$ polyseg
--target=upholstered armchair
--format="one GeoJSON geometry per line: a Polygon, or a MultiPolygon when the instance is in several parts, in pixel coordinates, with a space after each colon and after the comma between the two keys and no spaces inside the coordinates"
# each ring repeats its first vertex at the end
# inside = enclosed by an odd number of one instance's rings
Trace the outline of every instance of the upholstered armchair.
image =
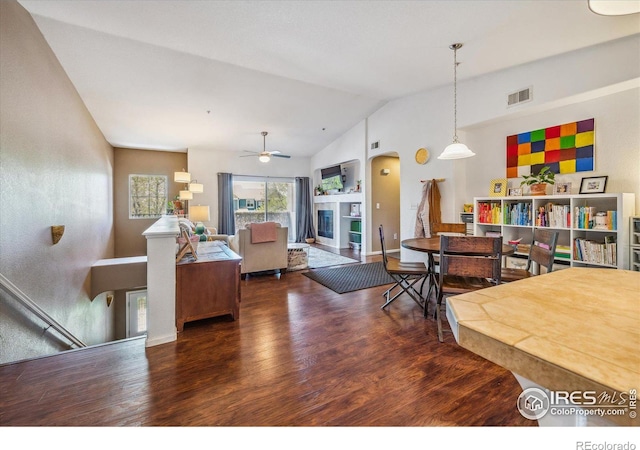
{"type": "Polygon", "coordinates": [[[242,275],[249,273],[273,270],[278,270],[282,273],[286,272],[288,261],[287,247],[288,241],[288,228],[276,223],[272,223],[272,229],[267,234],[261,233],[253,232],[252,228],[263,230],[269,225],[253,223],[255,224],[247,224],[245,228],[237,230],[236,234],[229,237],[229,248],[242,257],[241,270],[242,275]]]}

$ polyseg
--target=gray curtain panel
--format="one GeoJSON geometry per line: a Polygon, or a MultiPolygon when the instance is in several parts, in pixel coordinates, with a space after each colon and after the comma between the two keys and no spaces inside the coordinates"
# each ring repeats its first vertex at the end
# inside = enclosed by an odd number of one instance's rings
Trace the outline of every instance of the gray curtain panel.
{"type": "Polygon", "coordinates": [[[218,233],[220,234],[235,235],[235,227],[233,203],[233,177],[231,173],[218,173],[218,233]]]}
{"type": "Polygon", "coordinates": [[[311,190],[309,177],[295,177],[296,197],[296,227],[297,231],[296,242],[304,242],[306,238],[315,238],[315,229],[313,223],[313,204],[311,198],[311,190]]]}

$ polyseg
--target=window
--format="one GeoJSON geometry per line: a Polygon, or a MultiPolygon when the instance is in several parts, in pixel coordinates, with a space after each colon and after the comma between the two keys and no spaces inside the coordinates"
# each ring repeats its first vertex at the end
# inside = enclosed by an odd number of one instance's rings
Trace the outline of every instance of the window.
{"type": "Polygon", "coordinates": [[[129,219],[146,218],[157,218],[166,212],[167,198],[167,176],[163,175],[143,175],[133,174],[129,176],[129,219]]]}
{"type": "Polygon", "coordinates": [[[234,208],[235,228],[239,229],[244,228],[247,223],[271,221],[279,223],[282,227],[287,227],[289,232],[289,240],[294,240],[295,232],[295,200],[294,196],[295,190],[294,180],[289,178],[270,178],[233,175],[234,208]]]}

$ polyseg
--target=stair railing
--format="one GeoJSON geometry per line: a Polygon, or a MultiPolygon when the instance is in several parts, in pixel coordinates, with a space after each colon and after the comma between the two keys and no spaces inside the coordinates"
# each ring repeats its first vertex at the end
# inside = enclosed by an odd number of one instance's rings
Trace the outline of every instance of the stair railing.
{"type": "Polygon", "coordinates": [[[63,326],[60,324],[43,310],[24,293],[7,278],[2,274],[0,274],[0,284],[24,306],[39,318],[67,339],[74,345],[78,347],[86,347],[86,344],[77,338],[63,326]]]}

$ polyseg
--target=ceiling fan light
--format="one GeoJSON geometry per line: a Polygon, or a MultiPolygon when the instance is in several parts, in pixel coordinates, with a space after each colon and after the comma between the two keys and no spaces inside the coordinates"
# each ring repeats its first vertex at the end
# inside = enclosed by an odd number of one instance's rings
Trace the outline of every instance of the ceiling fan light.
{"type": "Polygon", "coordinates": [[[259,159],[259,161],[265,163],[270,161],[270,155],[266,154],[260,154],[259,159]]]}
{"type": "Polygon", "coordinates": [[[446,147],[442,153],[436,158],[439,159],[444,160],[461,159],[470,157],[475,156],[475,153],[470,150],[464,143],[454,142],[446,147]]]}

